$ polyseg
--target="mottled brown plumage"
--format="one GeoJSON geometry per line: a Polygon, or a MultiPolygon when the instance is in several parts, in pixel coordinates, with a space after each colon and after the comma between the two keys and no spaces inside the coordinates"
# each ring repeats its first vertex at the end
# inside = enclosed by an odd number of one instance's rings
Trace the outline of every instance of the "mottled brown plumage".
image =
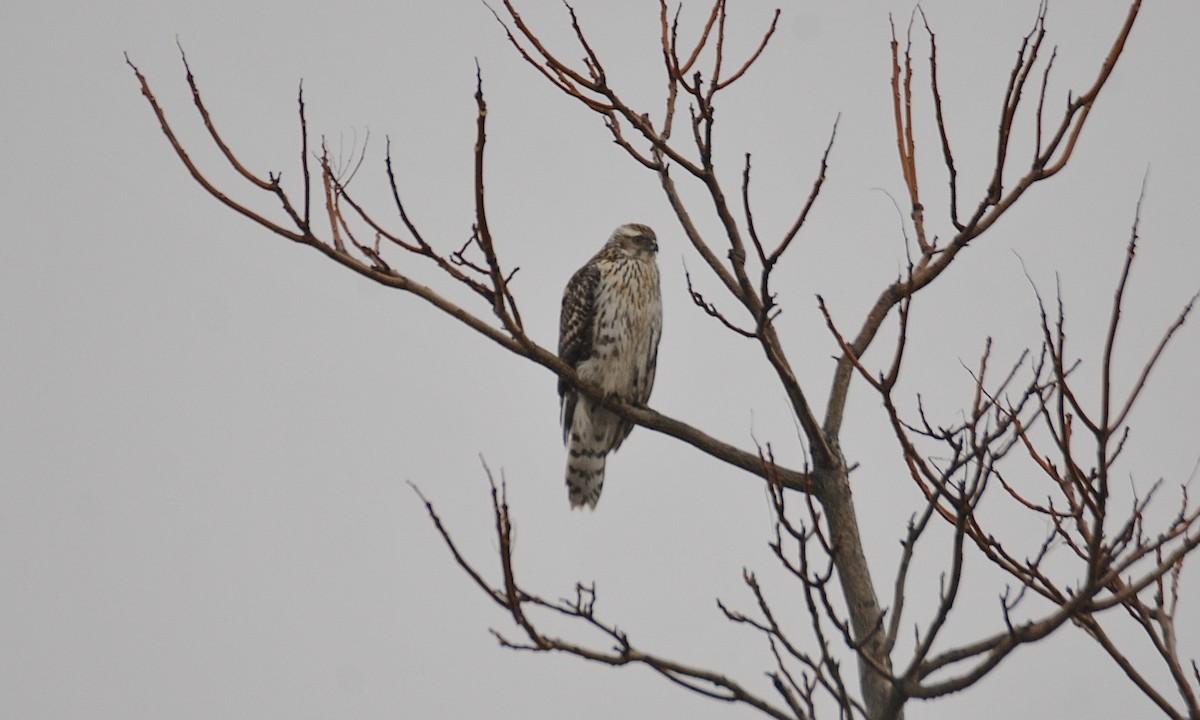
{"type": "MultiPolygon", "coordinates": [[[[572,277],[564,292],[560,322],[559,356],[576,370],[582,380],[597,385],[607,393],[631,404],[643,405],[648,401],[655,377],[657,350],[662,328],[661,301],[658,270],[655,261],[657,244],[654,232],[646,225],[628,224],[617,228],[602,249],[572,277]]],[[[619,447],[632,429],[632,425],[594,402],[560,379],[558,386],[561,401],[564,441],[568,448],[566,479],[571,507],[595,507],[603,485],[606,455],[619,447]]]]}

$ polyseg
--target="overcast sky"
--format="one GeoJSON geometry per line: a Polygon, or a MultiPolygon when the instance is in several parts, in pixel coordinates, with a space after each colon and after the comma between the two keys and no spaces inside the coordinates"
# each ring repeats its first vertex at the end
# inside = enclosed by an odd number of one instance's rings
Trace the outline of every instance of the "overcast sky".
{"type": "MultiPolygon", "coordinates": [[[[761,482],[643,428],[610,461],[603,500],[594,514],[568,511],[554,379],[405,295],[365,280],[230,213],[195,185],[168,147],[121,54],[140,65],[197,162],[238,197],[275,214],[277,205],[234,182],[195,118],[175,43],[181,42],[226,140],[255,171],[299,179],[296,89],[303,79],[310,131],[347,159],[370,136],[355,190],[385,214],[384,139],[388,138],[412,216],[443,250],[460,246],[470,233],[475,60],[481,65],[491,113],[488,186],[491,225],[533,339],[553,347],[562,285],[621,222],[646,222],[659,232],[666,321],[652,406],[744,448],[766,441],[791,465],[803,459],[794,422],[760,355],[691,306],[682,277],[685,262],[710,298],[728,305],[687,244],[656,182],[612,145],[599,120],[555,92],[515,55],[486,7],[472,0],[331,3],[116,0],[106,3],[9,3],[0,26],[0,203],[6,223],[0,272],[0,717],[23,718],[751,717],[753,713],[688,694],[645,669],[606,669],[573,658],[514,653],[497,647],[488,627],[514,634],[511,623],[453,564],[406,480],[421,486],[470,557],[492,573],[496,549],[481,458],[507,478],[517,533],[517,567],[529,589],[551,598],[572,594],[575,581],[597,582],[600,612],[645,649],[725,672],[767,694],[771,655],[760,638],[722,621],[714,600],[752,610],[741,568],[757,570],[787,616],[802,622],[798,590],[772,569],[768,507],[761,482]]],[[[1159,335],[1200,284],[1200,245],[1194,216],[1200,192],[1200,6],[1186,0],[1149,1],[1067,171],[1033,191],[914,304],[913,350],[901,389],[909,402],[920,392],[944,423],[970,398],[970,367],[990,335],[1005,363],[1039,342],[1035,299],[1020,264],[1050,298],[1058,278],[1092,399],[1104,324],[1144,176],[1148,187],[1117,368],[1125,388],[1159,335]]],[[[813,299],[820,292],[850,328],[904,263],[903,237],[890,196],[903,195],[891,124],[888,12],[906,26],[912,2],[787,3],[778,34],[756,68],[718,107],[718,163],[735,189],[743,152],[754,152],[759,229],[779,234],[805,197],[836,117],[841,117],[825,192],[781,273],[782,331],[802,384],[823,404],[835,349],[813,299]]],[[[930,0],[922,5],[938,33],[942,85],[966,195],[974,204],[991,166],[1002,92],[1021,37],[1032,27],[1038,3],[930,0]]],[[[1146,717],[1153,709],[1089,640],[1069,627],[1047,642],[1018,652],[974,691],[910,709],[910,717],[1146,717]]],[[[1121,475],[1143,490],[1162,477],[1165,516],[1200,457],[1200,335],[1191,324],[1172,346],[1134,415],[1135,430],[1121,475]]],[[[889,587],[904,525],[920,498],[899,467],[878,400],[856,385],[843,438],[876,583],[889,587]]],[[[629,99],[657,112],[662,87],[655,3],[578,0],[579,17],[629,99]]],[[[1059,47],[1048,109],[1091,84],[1127,9],[1121,1],[1056,0],[1048,12],[1049,42],[1059,47]]],[[[972,563],[953,637],[964,642],[998,630],[1003,580],[972,563]]],[[[927,131],[919,140],[933,231],[949,236],[937,148],[927,131]]],[[[774,6],[738,0],[730,14],[732,56],[749,52],[774,6]]],[[[1178,631],[1192,658],[1200,654],[1200,581],[1189,566],[1178,631]]],[[[522,2],[525,18],[574,58],[561,4],[522,2]]],[[[932,545],[913,581],[913,612],[930,607],[946,557],[932,545]]],[[[706,10],[689,3],[683,14],[691,29],[706,10]]],[[[998,523],[1013,509],[995,495],[998,523]]]]}

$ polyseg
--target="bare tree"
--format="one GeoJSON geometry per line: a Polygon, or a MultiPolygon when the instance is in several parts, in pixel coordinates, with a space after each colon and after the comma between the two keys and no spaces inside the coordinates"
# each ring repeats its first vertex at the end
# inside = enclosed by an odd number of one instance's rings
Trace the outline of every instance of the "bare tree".
{"type": "Polygon", "coordinates": [[[714,169],[715,109],[724,91],[747,75],[775,34],[778,10],[748,56],[731,61],[726,50],[727,1],[714,0],[697,37],[681,38],[680,13],[659,2],[663,103],[655,112],[633,105],[613,84],[573,8],[564,10],[576,45],[565,52],[552,49],[508,0],[492,11],[517,53],[554,88],[603,120],[610,137],[636,165],[656,177],[681,229],[725,295],[714,301],[687,283],[696,308],[759,346],[800,425],[808,464],[794,469],[777,464],[771,447],[738,448],[673,417],[606,397],[526,333],[498,242],[488,226],[484,169],[488,114],[480,78],[476,85],[475,213],[470,240],[457,250],[426,237],[409,217],[388,152],[386,171],[396,218],[360,205],[326,147],[310,148],[303,93],[299,96],[301,193],[286,191],[278,173],[257,174],[223,141],[184,56],[183,60],[196,109],[220,155],[250,188],[272,195],[283,213],[267,216],[208,179],[183,146],[141,71],[129,63],[167,139],[193,178],[221,203],[278,236],[308,246],[370,280],[415,295],[508,351],[539,364],[626,419],[665,434],[767,483],[775,520],[770,546],[808,613],[809,628],[788,627],[752,572],[743,577],[755,605],[749,612],[719,605],[727,619],[764,636],[770,652],[773,695],[762,695],[718,670],[696,667],[644,649],[595,610],[595,586],[579,583],[569,599],[550,600],[524,587],[513,567],[512,520],[503,482],[491,484],[500,576],[493,581],[457,542],[433,505],[422,496],[431,519],[459,566],[515,623],[516,636],[493,631],[501,645],[517,650],[566,653],[607,665],[644,665],[695,693],[750,706],[774,718],[811,718],[832,708],[841,717],[900,718],[909,700],[936,698],[971,687],[1016,650],[1072,625],[1085,632],[1168,718],[1200,718],[1200,668],[1183,656],[1175,629],[1182,562],[1200,543],[1200,511],[1182,486],[1175,514],[1153,527],[1145,512],[1161,487],[1135,488],[1130,499],[1115,491],[1111,470],[1130,438],[1129,414],[1165,348],[1190,313],[1195,298],[1175,317],[1135,378],[1117,378],[1112,359],[1138,240],[1139,202],[1099,359],[1098,405],[1080,399],[1078,362],[1066,343],[1064,300],[1048,310],[1038,294],[1044,343],[997,376],[989,340],[974,372],[974,392],[950,422],[903,410],[894,390],[906,363],[913,298],[941,276],[1028,192],[1066,167],[1138,17],[1141,3],[1134,1],[1091,85],[1053,111],[1047,93],[1056,53],[1046,51],[1045,6],[1020,44],[1003,98],[989,182],[979,191],[961,187],[939,86],[936,35],[919,10],[902,41],[893,30],[891,87],[896,144],[905,191],[907,270],[881,290],[864,317],[848,325],[821,298],[818,308],[841,352],[823,402],[794,371],[785,352],[773,279],[823,190],[835,126],[806,199],[781,237],[760,235],[752,208],[750,155],[733,184],[714,169]],[[851,470],[840,441],[849,388],[856,382],[877,393],[912,482],[925,500],[902,539],[902,559],[886,581],[871,577],[851,492],[851,470]],[[947,640],[944,630],[956,608],[968,555],[980,557],[1011,579],[990,634],[947,640]],[[932,616],[916,620],[905,611],[909,568],[935,527],[951,537],[950,557],[932,616]],[[922,199],[912,107],[930,102],[950,201],[935,217],[922,199]],[[988,499],[1047,522],[1047,532],[1029,556],[981,511],[985,490],[998,486],[988,499]],[[1143,631],[1162,666],[1136,666],[1109,628],[1123,612],[1143,631]],[[399,265],[417,257],[438,269],[447,288],[464,287],[479,298],[474,309],[412,279],[399,265]],[[561,615],[605,637],[600,646],[546,634],[541,618],[561,615]],[[699,187],[718,227],[702,231],[676,182],[699,187]],[[863,360],[887,322],[898,328],[889,359],[875,367],[863,360]],[[914,32],[929,48],[927,89],[914,89],[914,32]],[[903,627],[918,629],[912,648],[897,642],[903,627]],[[1070,561],[1046,561],[1053,546],[1067,547],[1070,561]],[[1028,157],[1010,151],[1018,135],[1033,147],[1028,157]],[[1037,108],[1018,115],[1031,96],[1037,108]],[[941,238],[927,227],[948,228],[941,238]]]}

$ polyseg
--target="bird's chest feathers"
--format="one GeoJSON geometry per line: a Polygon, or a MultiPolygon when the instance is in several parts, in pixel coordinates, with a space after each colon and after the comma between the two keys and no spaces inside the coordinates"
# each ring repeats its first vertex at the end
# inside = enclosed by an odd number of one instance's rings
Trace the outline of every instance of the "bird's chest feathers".
{"type": "Polygon", "coordinates": [[[653,263],[626,261],[613,263],[602,269],[603,277],[597,292],[592,332],[593,350],[589,359],[580,365],[580,372],[610,392],[625,394],[645,382],[653,364],[661,331],[661,304],[658,273],[653,263]]]}

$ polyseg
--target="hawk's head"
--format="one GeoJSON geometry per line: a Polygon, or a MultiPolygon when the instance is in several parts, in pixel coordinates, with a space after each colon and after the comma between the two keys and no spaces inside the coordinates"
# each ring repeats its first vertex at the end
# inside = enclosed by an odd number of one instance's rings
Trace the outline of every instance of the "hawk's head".
{"type": "Polygon", "coordinates": [[[631,223],[622,225],[616,229],[609,240],[609,244],[621,249],[629,256],[641,259],[651,260],[658,249],[656,235],[650,227],[642,224],[631,223]]]}

